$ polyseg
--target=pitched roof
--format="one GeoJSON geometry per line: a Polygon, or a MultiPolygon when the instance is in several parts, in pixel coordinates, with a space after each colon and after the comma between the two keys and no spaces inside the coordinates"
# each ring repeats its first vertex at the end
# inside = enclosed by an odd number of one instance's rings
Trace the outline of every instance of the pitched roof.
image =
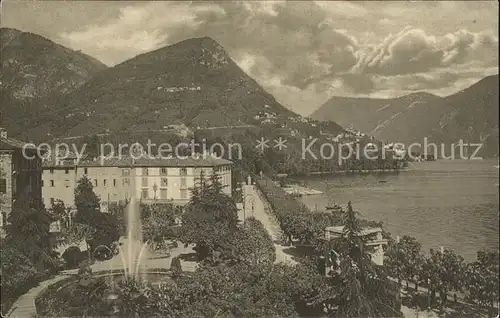
{"type": "Polygon", "coordinates": [[[87,160],[79,163],[78,166],[87,167],[97,166],[120,167],[198,167],[209,167],[225,165],[231,165],[232,162],[224,159],[218,158],[208,155],[205,156],[201,155],[199,157],[189,156],[178,158],[180,157],[164,158],[155,158],[144,156],[136,159],[129,156],[125,156],[108,158],[97,158],[91,161],[87,160]]]}
{"type": "Polygon", "coordinates": [[[27,149],[36,150],[37,148],[34,144],[21,141],[10,137],[5,137],[7,138],[0,138],[0,150],[11,150],[11,151],[15,150],[19,150],[24,148],[27,149]]]}
{"type": "Polygon", "coordinates": [[[42,166],[47,167],[56,167],[73,166],[76,164],[76,160],[79,159],[77,155],[74,152],[70,151],[66,151],[62,149],[59,150],[55,152],[48,153],[49,156],[44,156],[42,159],[42,166]]]}

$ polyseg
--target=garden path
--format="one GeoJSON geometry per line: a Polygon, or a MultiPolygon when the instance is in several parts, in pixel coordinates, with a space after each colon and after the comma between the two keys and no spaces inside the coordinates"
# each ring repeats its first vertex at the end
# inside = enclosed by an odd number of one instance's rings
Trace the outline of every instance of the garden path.
{"type": "MultiPolygon", "coordinates": [[[[26,293],[17,299],[14,303],[10,312],[6,317],[17,318],[26,318],[35,317],[36,315],[35,299],[44,289],[57,282],[78,273],[78,269],[74,269],[72,270],[62,271],[59,275],[47,280],[32,288],[26,293]]],[[[160,268],[169,269],[171,265],[172,258],[184,255],[192,255],[194,252],[191,245],[187,247],[181,246],[170,250],[170,255],[167,254],[151,253],[151,256],[143,261],[146,268],[156,269],[160,268]]],[[[120,254],[109,260],[95,263],[90,266],[93,272],[115,269],[122,269],[123,265],[120,254]]],[[[188,271],[193,272],[196,268],[198,264],[194,261],[189,261],[181,259],[181,266],[183,271],[188,271]]]]}

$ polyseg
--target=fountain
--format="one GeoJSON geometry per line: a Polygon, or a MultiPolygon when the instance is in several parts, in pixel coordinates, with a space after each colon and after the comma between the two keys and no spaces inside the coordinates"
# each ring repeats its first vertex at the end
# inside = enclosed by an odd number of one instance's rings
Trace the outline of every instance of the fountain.
{"type": "MultiPolygon", "coordinates": [[[[106,286],[103,292],[103,306],[109,309],[109,315],[114,316],[124,316],[120,291],[123,286],[121,282],[131,283],[128,287],[135,285],[139,290],[143,287],[147,286],[156,288],[167,281],[173,281],[171,271],[146,267],[144,260],[149,258],[150,254],[148,243],[143,241],[139,204],[133,197],[125,209],[125,217],[127,222],[126,229],[126,238],[122,241],[122,245],[118,246],[119,256],[109,262],[109,270],[100,271],[100,272],[89,273],[87,286],[91,281],[104,280],[106,286]],[[121,267],[119,259],[121,260],[121,267]]],[[[67,305],[72,303],[73,297],[67,297],[68,292],[75,292],[75,286],[80,286],[80,279],[76,276],[70,276],[41,293],[35,302],[37,304],[37,313],[43,316],[50,316],[51,310],[58,312],[70,312],[79,306],[88,306],[87,302],[81,302],[81,299],[90,301],[87,293],[79,295],[80,305],[67,305]],[[48,302],[47,299],[58,299],[61,301],[53,302],[48,302]]]]}
{"type": "Polygon", "coordinates": [[[143,241],[142,231],[140,217],[139,204],[134,197],[131,199],[127,206],[125,213],[127,224],[127,236],[123,246],[119,246],[119,252],[122,262],[124,274],[126,280],[135,279],[135,280],[140,279],[139,274],[144,272],[144,267],[142,263],[143,259],[147,258],[149,253],[148,248],[148,243],[143,241]]]}

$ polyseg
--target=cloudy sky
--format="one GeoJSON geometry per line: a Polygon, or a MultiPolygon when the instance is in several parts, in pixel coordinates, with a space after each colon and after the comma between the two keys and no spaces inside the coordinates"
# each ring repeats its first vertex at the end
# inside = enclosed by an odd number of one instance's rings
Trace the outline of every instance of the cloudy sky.
{"type": "Polygon", "coordinates": [[[335,1],[327,2],[308,1],[212,2],[190,1],[178,2],[30,1],[2,1],[2,27],[10,27],[39,34],[67,47],[84,52],[111,66],[137,55],[193,37],[209,36],[219,42],[245,71],[255,78],[283,104],[302,114],[308,114],[332,96],[357,96],[390,97],[417,91],[426,91],[441,95],[448,95],[469,86],[485,76],[498,73],[498,1],[432,2],[428,1],[350,2],[335,1]]]}

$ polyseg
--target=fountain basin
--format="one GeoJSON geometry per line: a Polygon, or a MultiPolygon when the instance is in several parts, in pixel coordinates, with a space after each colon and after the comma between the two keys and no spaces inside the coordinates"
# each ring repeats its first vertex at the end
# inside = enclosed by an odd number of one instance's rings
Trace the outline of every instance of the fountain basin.
{"type": "MultiPolygon", "coordinates": [[[[37,315],[42,316],[54,316],[54,313],[58,313],[60,308],[65,308],[68,306],[67,301],[70,301],[79,295],[73,295],[73,290],[78,283],[81,277],[77,275],[72,275],[53,284],[43,289],[34,300],[36,309],[37,315]]],[[[154,286],[158,286],[162,283],[175,280],[172,270],[161,269],[150,269],[139,273],[141,278],[154,286]]],[[[127,279],[123,270],[117,270],[98,271],[91,274],[88,278],[91,281],[97,282],[98,280],[103,278],[107,284],[111,284],[111,282],[115,282],[123,281],[127,279]]],[[[89,305],[84,302],[76,306],[84,307],[89,305]]],[[[73,304],[69,307],[75,308],[75,304],[73,304]]],[[[187,274],[181,273],[181,277],[187,274]]]]}

